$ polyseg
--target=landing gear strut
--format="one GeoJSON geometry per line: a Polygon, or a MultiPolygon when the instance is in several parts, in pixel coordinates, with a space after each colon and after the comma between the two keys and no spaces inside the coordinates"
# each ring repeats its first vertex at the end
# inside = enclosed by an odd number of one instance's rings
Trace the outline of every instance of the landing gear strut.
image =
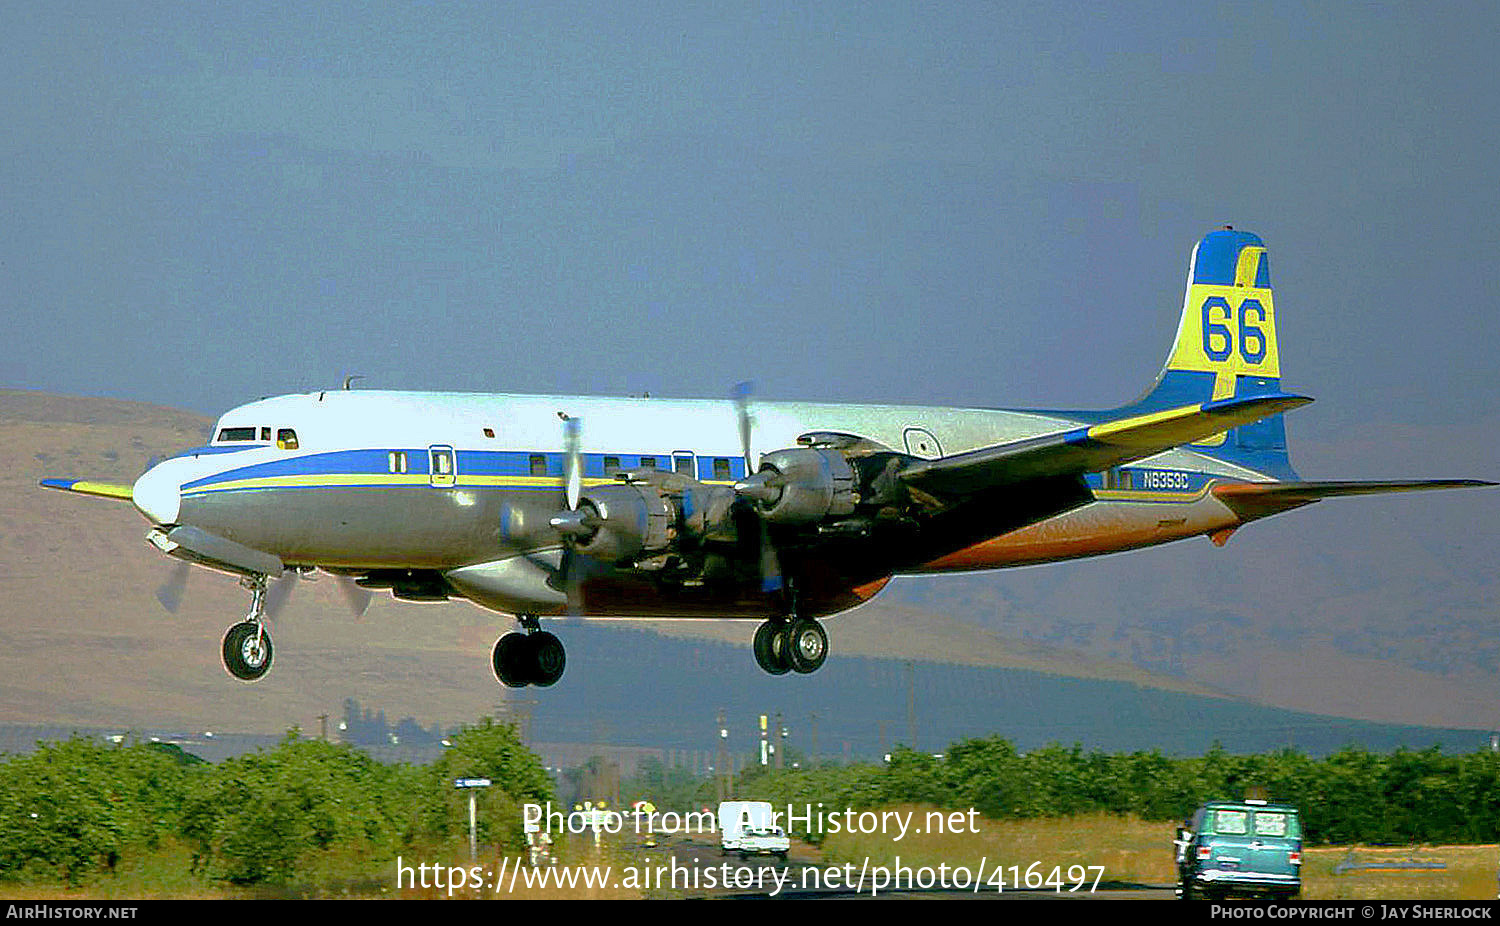
{"type": "Polygon", "coordinates": [[[773,675],[782,675],[792,671],[802,674],[809,674],[820,668],[826,658],[829,649],[827,634],[818,621],[806,618],[794,617],[790,619],[772,619],[765,622],[758,628],[754,638],[753,649],[756,661],[762,670],[773,675]]]}
{"type": "Polygon", "coordinates": [[[520,615],[519,619],[525,633],[507,633],[498,639],[492,652],[492,665],[497,678],[505,687],[519,688],[531,685],[548,688],[560,679],[565,669],[566,659],[564,646],[555,635],[541,630],[537,618],[531,615],[520,615]]]}
{"type": "Polygon", "coordinates": [[[245,681],[254,681],[266,674],[270,667],[273,653],[271,638],[264,624],[267,578],[264,574],[241,579],[241,584],[252,591],[251,609],[245,620],[230,627],[223,640],[222,657],[227,671],[235,677],[245,681]]]}

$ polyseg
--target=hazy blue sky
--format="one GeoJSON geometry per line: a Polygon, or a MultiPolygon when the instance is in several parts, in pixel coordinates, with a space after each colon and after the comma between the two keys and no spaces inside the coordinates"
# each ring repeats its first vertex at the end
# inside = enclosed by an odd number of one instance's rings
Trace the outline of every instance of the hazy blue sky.
{"type": "MultiPolygon", "coordinates": [[[[1176,326],[1189,251],[1202,234],[1225,223],[1261,234],[1271,250],[1285,386],[1319,400],[1287,419],[1296,464],[1307,478],[1499,477],[1497,246],[1500,241],[1500,3],[1244,3],[480,4],[34,3],[0,2],[0,320],[0,386],[144,400],[213,414],[264,395],[332,387],[354,372],[366,387],[717,396],[750,378],[763,398],[1037,407],[1108,407],[1130,400],[1157,374],[1176,326]]],[[[900,584],[892,594],[1020,633],[1124,641],[1152,668],[1218,646],[1233,655],[1328,645],[1355,656],[1462,668],[1500,694],[1495,551],[1500,545],[1500,490],[1324,504],[1241,532],[1225,552],[1202,542],[1005,575],[900,584]]]]}
{"type": "Polygon", "coordinates": [[[1465,424],[1500,413],[1492,368],[1500,334],[1494,248],[1500,226],[1500,8],[1493,4],[837,4],[733,7],[717,4],[8,4],[0,9],[0,308],[13,341],[0,355],[0,385],[147,400],[213,413],[262,395],[332,386],[352,371],[372,387],[720,395],[746,377],[768,398],[1101,408],[1130,399],[1157,372],[1174,328],[1189,249],[1202,233],[1225,222],[1260,233],[1271,248],[1287,386],[1320,399],[1298,418],[1333,425],[1383,418],[1465,424]]]}

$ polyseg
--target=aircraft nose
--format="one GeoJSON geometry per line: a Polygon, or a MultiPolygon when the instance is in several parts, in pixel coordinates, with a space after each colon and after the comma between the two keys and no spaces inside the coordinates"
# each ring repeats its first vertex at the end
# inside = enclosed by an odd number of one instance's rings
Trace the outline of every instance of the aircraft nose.
{"type": "Polygon", "coordinates": [[[148,469],[132,486],[132,501],[139,511],[156,524],[176,524],[180,507],[180,481],[170,460],[148,469]]]}

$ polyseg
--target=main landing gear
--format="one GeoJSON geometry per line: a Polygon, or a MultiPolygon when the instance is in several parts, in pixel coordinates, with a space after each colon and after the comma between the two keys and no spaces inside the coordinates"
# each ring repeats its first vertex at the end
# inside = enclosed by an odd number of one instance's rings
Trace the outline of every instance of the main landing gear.
{"type": "Polygon", "coordinates": [[[267,578],[264,574],[240,580],[241,584],[252,591],[251,609],[245,620],[230,627],[223,640],[222,656],[225,667],[231,675],[245,681],[254,681],[266,674],[270,667],[273,653],[271,638],[265,626],[267,578]]]}
{"type": "Polygon", "coordinates": [[[754,637],[753,648],[755,659],[760,668],[771,675],[782,675],[792,671],[802,674],[809,674],[821,667],[826,658],[829,646],[826,632],[818,621],[806,618],[772,618],[761,624],[754,637]]]}
{"type": "Polygon", "coordinates": [[[565,648],[555,635],[541,630],[537,618],[531,615],[520,615],[519,619],[525,633],[508,633],[500,637],[493,648],[492,663],[494,672],[498,680],[507,687],[520,688],[529,685],[548,688],[562,677],[566,663],[565,648]]]}

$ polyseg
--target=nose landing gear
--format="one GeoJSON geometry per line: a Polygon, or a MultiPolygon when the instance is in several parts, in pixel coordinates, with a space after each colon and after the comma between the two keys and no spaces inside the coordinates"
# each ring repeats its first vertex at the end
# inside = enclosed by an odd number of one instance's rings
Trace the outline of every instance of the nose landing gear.
{"type": "Polygon", "coordinates": [[[556,683],[562,676],[566,665],[565,647],[555,635],[541,630],[537,617],[522,614],[519,618],[525,633],[506,633],[497,640],[492,653],[492,665],[497,678],[505,687],[520,688],[529,685],[548,687],[556,683]]]}
{"type": "Polygon", "coordinates": [[[226,670],[236,678],[246,681],[254,681],[264,676],[270,667],[273,653],[271,638],[265,626],[267,577],[262,574],[240,580],[241,584],[252,591],[251,609],[245,620],[230,627],[223,640],[222,657],[226,670]]]}

